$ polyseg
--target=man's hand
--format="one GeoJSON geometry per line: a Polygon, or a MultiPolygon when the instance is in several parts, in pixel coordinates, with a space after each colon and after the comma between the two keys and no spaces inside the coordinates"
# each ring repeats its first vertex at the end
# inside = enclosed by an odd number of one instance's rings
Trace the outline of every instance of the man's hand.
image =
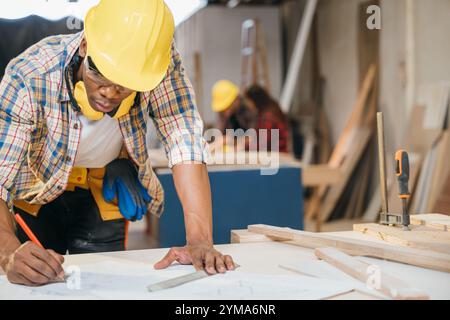
{"type": "Polygon", "coordinates": [[[187,245],[183,247],[175,247],[171,248],[164,258],[154,265],[154,269],[163,269],[169,267],[175,260],[181,264],[193,264],[197,271],[205,269],[208,274],[224,273],[228,270],[235,270],[235,264],[231,256],[227,255],[223,255],[215,249],[212,245],[206,244],[199,244],[195,245],[187,245]]]}
{"type": "Polygon", "coordinates": [[[47,250],[43,249],[32,242],[28,241],[23,244],[9,256],[4,270],[7,276],[8,280],[12,283],[20,284],[30,286],[38,286],[57,281],[61,281],[64,277],[64,272],[62,265],[64,261],[64,257],[51,250],[47,250]]]}

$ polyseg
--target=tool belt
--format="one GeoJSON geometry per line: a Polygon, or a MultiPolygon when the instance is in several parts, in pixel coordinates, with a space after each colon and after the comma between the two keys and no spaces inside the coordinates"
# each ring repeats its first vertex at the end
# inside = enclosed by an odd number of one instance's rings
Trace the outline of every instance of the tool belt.
{"type": "MultiPolygon", "coordinates": [[[[111,203],[109,203],[104,200],[102,191],[103,185],[103,178],[105,174],[105,168],[96,168],[92,169],[84,168],[74,167],[69,177],[66,191],[75,191],[76,187],[85,189],[86,190],[90,190],[99,210],[103,221],[113,220],[123,218],[120,212],[116,199],[111,203]]],[[[14,200],[14,206],[36,217],[42,205],[35,204],[31,204],[23,200],[14,200]]]]}

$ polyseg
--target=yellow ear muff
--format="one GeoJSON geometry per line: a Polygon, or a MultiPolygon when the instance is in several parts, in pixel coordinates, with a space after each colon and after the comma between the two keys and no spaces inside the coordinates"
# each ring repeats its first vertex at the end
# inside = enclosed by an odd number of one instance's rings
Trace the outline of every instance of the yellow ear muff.
{"type": "MultiPolygon", "coordinates": [[[[105,113],[97,111],[90,106],[84,84],[82,81],[76,83],[74,91],[74,97],[80,108],[84,116],[90,120],[99,120],[103,118],[104,114],[105,113]]],[[[123,100],[117,111],[113,117],[115,119],[116,119],[129,113],[130,110],[133,105],[136,96],[136,92],[134,92],[123,100]]]]}

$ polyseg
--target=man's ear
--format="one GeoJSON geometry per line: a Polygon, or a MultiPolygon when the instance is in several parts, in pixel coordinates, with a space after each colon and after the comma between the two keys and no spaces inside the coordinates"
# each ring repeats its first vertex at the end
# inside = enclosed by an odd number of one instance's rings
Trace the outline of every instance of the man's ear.
{"type": "Polygon", "coordinates": [[[82,59],[83,58],[86,56],[87,50],[87,42],[84,36],[83,38],[80,45],[79,50],[79,55],[82,59]]]}

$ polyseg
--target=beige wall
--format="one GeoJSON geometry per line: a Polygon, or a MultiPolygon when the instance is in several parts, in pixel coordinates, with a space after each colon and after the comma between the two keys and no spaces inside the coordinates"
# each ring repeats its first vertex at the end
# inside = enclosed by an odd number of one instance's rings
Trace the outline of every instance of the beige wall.
{"type": "Polygon", "coordinates": [[[319,3],[318,10],[318,14],[320,57],[321,69],[326,81],[325,85],[324,106],[328,116],[331,129],[332,142],[335,143],[343,129],[350,114],[357,94],[358,84],[357,36],[357,4],[361,1],[355,0],[324,0],[319,3]]]}
{"type": "MultiPolygon", "coordinates": [[[[417,89],[422,83],[450,80],[450,0],[380,0],[382,19],[380,35],[380,94],[379,107],[385,116],[386,143],[389,153],[401,146],[403,134],[410,106],[407,102],[414,100],[417,89]],[[408,27],[407,13],[410,9],[412,26],[408,27]],[[408,98],[408,88],[412,88],[412,98],[408,98]],[[414,51],[407,51],[410,43],[414,51]]],[[[269,62],[274,96],[279,96],[282,83],[283,59],[289,60],[303,12],[305,0],[289,1],[279,10],[273,7],[241,7],[231,10],[224,7],[211,6],[201,11],[178,28],[177,33],[177,42],[185,61],[188,72],[193,78],[193,52],[199,48],[202,55],[203,83],[203,91],[201,111],[207,122],[214,122],[214,114],[209,111],[210,95],[210,88],[215,81],[225,77],[238,82],[240,78],[240,32],[241,24],[246,18],[257,17],[262,21],[266,32],[269,51],[269,62]],[[285,19],[287,53],[283,58],[281,49],[281,31],[278,21],[282,15],[285,19]]],[[[320,0],[317,10],[318,17],[320,61],[322,72],[326,80],[324,102],[331,128],[332,142],[336,142],[352,109],[359,88],[357,40],[358,28],[366,26],[359,26],[357,16],[358,4],[364,0],[320,0]]],[[[298,89],[293,106],[297,108],[310,99],[311,46],[309,42],[300,74],[298,89]]]]}
{"type": "Polygon", "coordinates": [[[415,36],[415,53],[416,79],[417,85],[425,83],[441,81],[450,81],[450,0],[415,0],[413,10],[414,10],[415,36]]]}
{"type": "Polygon", "coordinates": [[[242,6],[232,9],[222,6],[209,6],[196,14],[177,28],[176,35],[177,45],[183,57],[187,71],[192,81],[194,81],[194,66],[193,55],[197,49],[201,53],[202,80],[203,95],[199,97],[200,105],[199,109],[206,123],[215,123],[216,116],[210,109],[211,96],[210,91],[215,82],[222,79],[229,79],[239,85],[241,77],[241,31],[242,23],[247,19],[258,18],[264,30],[266,42],[269,68],[269,74],[273,96],[279,96],[281,87],[282,61],[280,18],[280,11],[278,7],[272,6],[256,7],[242,6]]]}
{"type": "MultiPolygon", "coordinates": [[[[389,153],[401,146],[408,114],[411,107],[408,103],[414,104],[417,90],[421,84],[433,82],[450,80],[450,0],[380,0],[382,19],[380,34],[380,94],[379,107],[385,116],[386,143],[389,153]],[[412,25],[408,26],[407,13],[410,9],[412,25]],[[408,85],[412,90],[412,97],[408,98],[408,85]],[[407,48],[413,48],[412,52],[407,48]]],[[[330,123],[333,144],[335,144],[351,112],[359,87],[358,72],[357,32],[360,27],[357,22],[358,5],[364,0],[320,0],[317,11],[319,27],[319,44],[321,69],[326,81],[324,104],[330,123]]],[[[308,49],[300,80],[300,101],[304,100],[308,92],[304,90],[308,80],[308,63],[311,53],[308,49]]],[[[295,22],[290,22],[288,33],[293,33],[293,37],[288,37],[289,45],[295,38],[295,34],[301,15],[297,16],[291,15],[295,22]]],[[[304,0],[289,4],[290,7],[303,7],[304,0]]]]}

